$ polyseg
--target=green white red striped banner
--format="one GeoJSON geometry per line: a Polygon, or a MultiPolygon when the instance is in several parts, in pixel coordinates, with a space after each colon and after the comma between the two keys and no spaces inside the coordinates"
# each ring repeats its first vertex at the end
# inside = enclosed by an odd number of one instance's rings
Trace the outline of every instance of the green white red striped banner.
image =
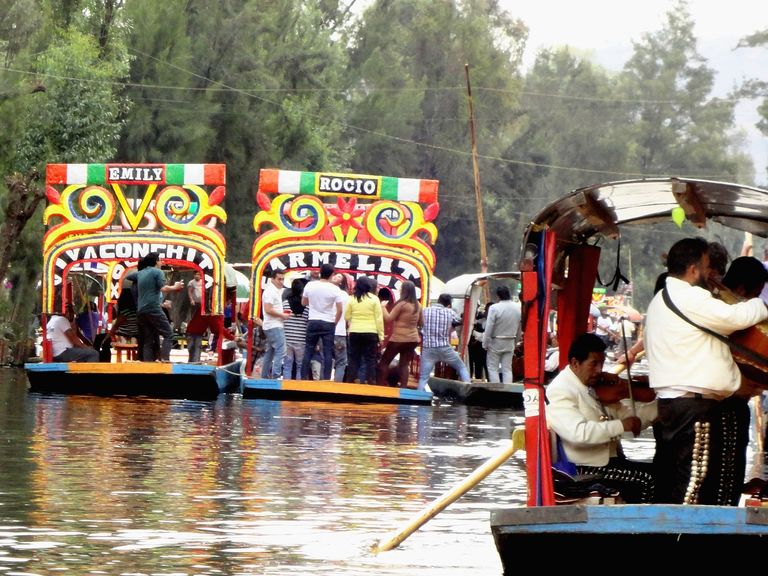
{"type": "Polygon", "coordinates": [[[258,188],[261,193],[328,196],[347,196],[398,201],[411,201],[425,203],[437,202],[439,181],[435,180],[402,178],[378,176],[335,173],[294,171],[271,169],[261,169],[258,188]]]}
{"type": "Polygon", "coordinates": [[[94,185],[125,184],[206,185],[226,185],[226,166],[222,164],[48,164],[46,171],[46,183],[50,185],[94,185]]]}

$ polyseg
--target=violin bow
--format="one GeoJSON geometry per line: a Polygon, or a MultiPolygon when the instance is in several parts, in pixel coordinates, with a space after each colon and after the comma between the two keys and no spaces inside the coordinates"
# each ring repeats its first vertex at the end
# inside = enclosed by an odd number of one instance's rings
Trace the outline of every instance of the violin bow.
{"type": "Polygon", "coordinates": [[[622,340],[624,351],[624,355],[627,361],[626,367],[628,383],[628,395],[630,402],[631,412],[633,416],[637,416],[634,397],[632,387],[632,378],[628,354],[628,349],[625,328],[624,322],[626,318],[622,316],[619,320],[621,325],[622,340]]]}

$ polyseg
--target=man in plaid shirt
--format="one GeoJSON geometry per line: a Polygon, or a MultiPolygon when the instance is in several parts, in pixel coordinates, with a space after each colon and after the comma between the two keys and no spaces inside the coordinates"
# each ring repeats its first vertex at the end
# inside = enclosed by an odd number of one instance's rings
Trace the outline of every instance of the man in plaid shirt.
{"type": "Polygon", "coordinates": [[[445,363],[458,372],[460,381],[470,382],[470,374],[458,354],[450,344],[450,335],[453,327],[461,323],[458,317],[451,308],[452,298],[449,294],[441,294],[438,299],[438,303],[423,310],[422,344],[421,349],[420,372],[418,389],[424,391],[429,377],[436,363],[440,361],[445,363]]]}

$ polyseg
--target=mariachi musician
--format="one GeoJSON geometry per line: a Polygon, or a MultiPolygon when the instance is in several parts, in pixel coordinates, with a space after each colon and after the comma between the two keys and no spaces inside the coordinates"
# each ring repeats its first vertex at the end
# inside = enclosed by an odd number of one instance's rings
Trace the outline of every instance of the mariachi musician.
{"type": "Polygon", "coordinates": [[[672,245],[667,258],[668,276],[664,287],[652,300],[647,311],[645,341],[650,385],[657,393],[659,414],[654,429],[656,439],[657,501],[668,503],[730,504],[734,488],[741,488],[744,469],[737,470],[733,456],[734,448],[727,445],[728,439],[735,436],[738,425],[728,403],[723,403],[741,387],[742,378],[728,345],[721,337],[752,326],[768,318],[768,309],[758,297],[732,305],[715,298],[706,283],[709,271],[708,242],[702,238],[685,238],[672,245]]]}
{"type": "MultiPolygon", "coordinates": [[[[603,369],[606,345],[596,334],[585,333],[574,339],[568,351],[568,364],[546,388],[548,425],[556,434],[568,461],[576,466],[576,474],[594,476],[605,486],[619,491],[624,501],[630,503],[650,503],[654,497],[654,476],[652,463],[627,460],[621,449],[620,439],[623,433],[631,432],[636,436],[653,421],[656,415],[655,403],[642,405],[624,404],[619,401],[628,396],[627,386],[613,382],[611,386],[605,383],[603,369]]],[[[633,398],[642,400],[639,390],[633,398]]],[[[653,394],[645,399],[653,401],[653,394]]]]}

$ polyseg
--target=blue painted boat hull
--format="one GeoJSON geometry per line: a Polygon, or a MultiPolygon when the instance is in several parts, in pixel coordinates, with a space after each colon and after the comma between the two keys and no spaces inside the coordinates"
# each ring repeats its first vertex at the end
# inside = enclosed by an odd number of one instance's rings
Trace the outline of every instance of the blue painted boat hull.
{"type": "Polygon", "coordinates": [[[399,404],[414,404],[429,405],[432,401],[432,393],[406,388],[317,380],[281,380],[258,378],[242,378],[240,387],[244,398],[258,398],[282,400],[316,400],[346,402],[357,402],[399,404]]]}
{"type": "Polygon", "coordinates": [[[491,511],[491,530],[506,574],[519,573],[522,550],[558,550],[562,553],[547,555],[546,560],[547,569],[562,567],[574,570],[579,557],[592,551],[601,566],[663,567],[661,552],[685,552],[689,555],[676,557],[673,564],[684,563],[687,567],[734,557],[727,552],[746,551],[750,545],[768,545],[768,508],[754,507],[647,505],[574,505],[504,509],[491,511]],[[579,550],[578,554],[564,552],[572,550],[579,550]]]}
{"type": "Polygon", "coordinates": [[[29,392],[69,394],[84,394],[104,396],[143,396],[157,398],[202,399],[215,399],[227,384],[225,379],[219,377],[216,366],[201,364],[173,363],[144,363],[140,362],[120,363],[52,363],[25,363],[25,369],[30,385],[29,392]]]}

